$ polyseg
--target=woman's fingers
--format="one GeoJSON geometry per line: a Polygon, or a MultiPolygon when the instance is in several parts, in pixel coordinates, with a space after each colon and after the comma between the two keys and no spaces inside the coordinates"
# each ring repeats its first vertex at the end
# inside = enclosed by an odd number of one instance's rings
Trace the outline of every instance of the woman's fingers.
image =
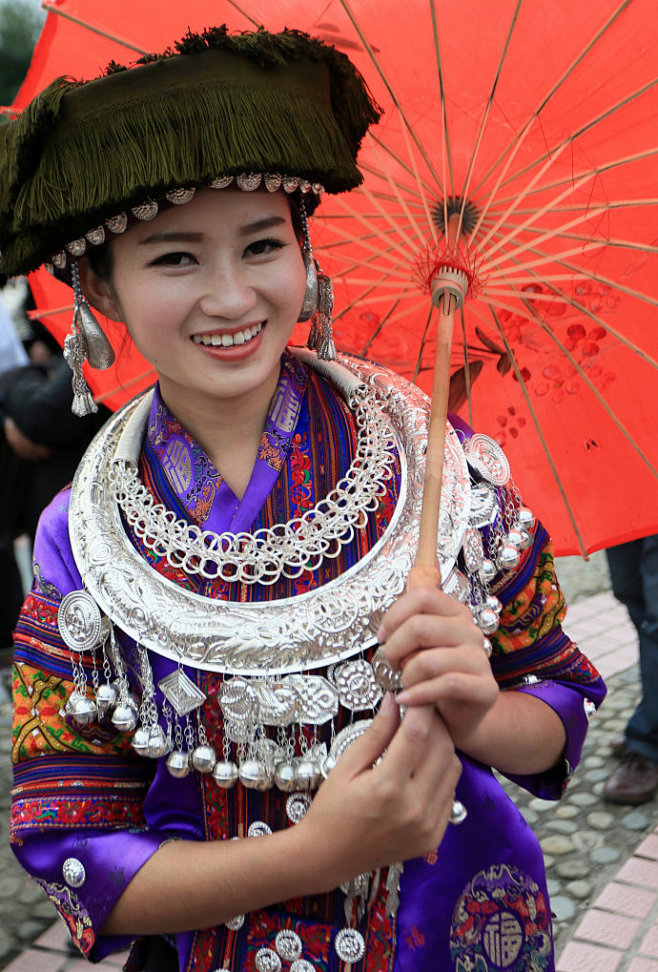
{"type": "Polygon", "coordinates": [[[453,598],[438,590],[425,587],[420,587],[408,592],[397,600],[393,606],[386,612],[378,633],[378,641],[383,642],[387,641],[397,628],[405,621],[416,614],[430,614],[448,617],[457,617],[471,612],[453,598]]]}
{"type": "Polygon", "coordinates": [[[469,647],[481,649],[483,644],[483,635],[473,623],[469,611],[466,615],[454,616],[427,614],[416,614],[407,618],[388,636],[385,646],[385,652],[388,663],[394,668],[405,668],[413,662],[410,656],[417,652],[421,653],[426,649],[438,648],[445,649],[469,647]]]}
{"type": "Polygon", "coordinates": [[[386,749],[395,735],[400,723],[400,710],[391,693],[386,693],[383,699],[377,714],[368,728],[349,748],[341,757],[334,772],[340,768],[340,773],[352,777],[372,767],[386,749]]]}

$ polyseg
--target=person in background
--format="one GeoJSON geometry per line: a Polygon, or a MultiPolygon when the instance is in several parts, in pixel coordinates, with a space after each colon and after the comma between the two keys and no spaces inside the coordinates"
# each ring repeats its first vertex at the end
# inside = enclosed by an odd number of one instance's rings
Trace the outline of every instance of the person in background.
{"type": "Polygon", "coordinates": [[[611,803],[637,805],[650,801],[658,790],[658,534],[646,537],[606,549],[613,594],[626,607],[638,634],[640,663],[641,698],[627,725],[624,736],[613,747],[616,755],[620,756],[620,763],[605,784],[603,797],[611,803]]]}

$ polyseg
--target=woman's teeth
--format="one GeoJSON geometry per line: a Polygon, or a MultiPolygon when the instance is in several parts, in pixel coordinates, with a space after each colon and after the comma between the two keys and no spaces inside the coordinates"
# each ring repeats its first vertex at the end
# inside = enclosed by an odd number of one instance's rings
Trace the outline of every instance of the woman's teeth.
{"type": "Polygon", "coordinates": [[[232,334],[205,334],[193,335],[192,339],[196,343],[206,346],[223,347],[231,347],[235,345],[242,345],[248,342],[261,332],[263,326],[263,322],[232,334]]]}

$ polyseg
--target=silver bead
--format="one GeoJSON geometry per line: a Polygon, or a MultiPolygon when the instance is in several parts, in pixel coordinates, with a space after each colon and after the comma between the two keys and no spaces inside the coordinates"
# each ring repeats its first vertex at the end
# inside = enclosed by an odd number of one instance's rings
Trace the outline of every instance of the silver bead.
{"type": "Polygon", "coordinates": [[[295,768],[293,763],[284,761],[277,764],[275,768],[274,777],[274,783],[279,790],[286,793],[291,792],[295,789],[295,768]]]}
{"type": "Polygon", "coordinates": [[[253,759],[247,759],[240,764],[239,771],[239,778],[242,784],[247,788],[262,791],[266,790],[272,787],[273,781],[264,763],[259,760],[253,759]]]}
{"type": "Polygon", "coordinates": [[[520,553],[515,547],[508,544],[504,544],[499,551],[497,557],[498,563],[501,569],[506,570],[514,569],[520,563],[520,553]]]}
{"type": "Polygon", "coordinates": [[[150,730],[148,745],[148,756],[151,758],[160,758],[168,752],[169,746],[164,731],[161,726],[157,725],[150,730]]]}
{"type": "Polygon", "coordinates": [[[138,719],[135,709],[132,705],[124,702],[117,705],[111,717],[111,722],[119,731],[126,732],[131,732],[136,728],[138,719]]]}
{"type": "Polygon", "coordinates": [[[506,543],[516,548],[516,549],[520,549],[523,542],[523,536],[521,532],[517,529],[513,527],[508,533],[506,537],[506,543]]]}
{"type": "Polygon", "coordinates": [[[95,720],[97,713],[95,702],[79,693],[75,692],[70,696],[66,706],[66,710],[78,724],[83,726],[91,724],[95,720]]]}
{"type": "Polygon", "coordinates": [[[485,557],[479,569],[479,576],[484,583],[490,582],[495,578],[497,571],[495,564],[491,559],[485,557]]]}
{"type": "Polygon", "coordinates": [[[521,533],[522,539],[519,549],[523,551],[527,549],[532,546],[533,539],[530,533],[525,529],[521,528],[519,532],[521,533]]]}
{"type": "Polygon", "coordinates": [[[488,595],[485,600],[485,606],[489,609],[493,611],[498,615],[500,615],[503,606],[501,601],[493,595],[488,595]]]}
{"type": "Polygon", "coordinates": [[[76,858],[70,857],[65,860],[62,867],[62,873],[65,881],[70,887],[77,888],[81,887],[86,882],[86,872],[84,866],[81,861],[76,858]]]}
{"type": "Polygon", "coordinates": [[[191,759],[193,768],[199,772],[204,773],[210,773],[213,769],[217,761],[217,756],[215,751],[210,745],[200,745],[193,750],[191,759]]]}
{"type": "Polygon", "coordinates": [[[166,763],[169,773],[176,778],[183,778],[188,775],[190,767],[189,757],[187,753],[180,750],[174,750],[168,757],[166,763]]]}
{"type": "Polygon", "coordinates": [[[535,523],[535,517],[531,510],[526,507],[521,507],[518,511],[516,517],[517,522],[520,528],[530,531],[535,523]]]}
{"type": "Polygon", "coordinates": [[[148,756],[149,752],[149,731],[143,727],[136,729],[131,742],[132,747],[139,756],[148,756]]]}
{"type": "Polygon", "coordinates": [[[494,611],[489,608],[483,608],[478,615],[478,625],[485,636],[495,633],[499,626],[499,618],[495,611],[494,611]]]}
{"type": "Polygon", "coordinates": [[[212,772],[213,778],[219,787],[226,789],[231,789],[236,783],[239,776],[238,769],[235,763],[230,761],[218,761],[215,765],[212,772]]]}

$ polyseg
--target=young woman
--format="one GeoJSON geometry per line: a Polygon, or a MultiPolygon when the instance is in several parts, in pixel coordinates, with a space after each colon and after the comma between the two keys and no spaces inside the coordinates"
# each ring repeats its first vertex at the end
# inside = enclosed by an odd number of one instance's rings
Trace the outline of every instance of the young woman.
{"type": "Polygon", "coordinates": [[[83,85],[57,82],[8,129],[2,162],[3,259],[6,272],[27,271],[45,260],[74,286],[76,314],[68,347],[80,411],[87,401],[80,370],[83,349],[100,361],[108,353],[88,306],[121,323],[158,374],[158,386],[113,417],[91,446],[72,485],[45,511],[35,546],[35,582],[16,631],[13,840],[17,856],[56,904],[83,953],[93,961],[136,940],[129,968],[317,972],[330,970],[553,969],[550,915],[540,846],[489,770],[493,766],[545,797],[557,797],[578,759],[589,715],[604,695],[601,680],[559,627],[564,612],[547,535],[497,472],[501,457],[457,421],[448,449],[450,534],[440,543],[445,590],[404,590],[417,532],[426,401],[409,383],[365,362],[332,359],[329,282],[314,266],[307,222],[322,192],[352,189],[361,179],[354,163],[361,138],[378,113],[347,57],[299,33],[230,35],[218,29],[185,38],[176,51],[83,85]],[[286,349],[295,322],[314,315],[317,354],[286,349]]]}

